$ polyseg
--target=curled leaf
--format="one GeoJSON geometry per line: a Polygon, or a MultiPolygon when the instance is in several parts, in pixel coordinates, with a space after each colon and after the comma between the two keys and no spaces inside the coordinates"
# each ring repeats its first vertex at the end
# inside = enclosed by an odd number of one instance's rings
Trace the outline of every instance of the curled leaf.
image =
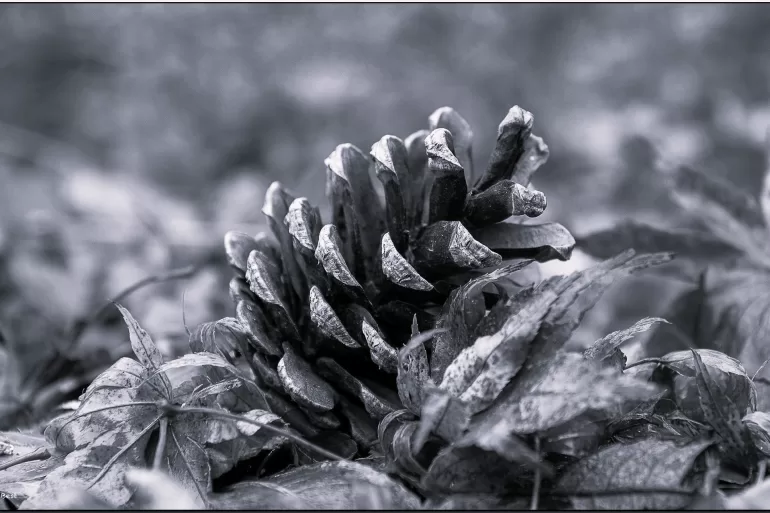
{"type": "Polygon", "coordinates": [[[498,282],[531,264],[531,259],[502,267],[494,271],[472,279],[451,293],[450,297],[446,300],[436,326],[446,331],[436,334],[434,342],[434,349],[431,360],[431,376],[438,383],[443,379],[445,370],[450,364],[473,340],[472,336],[478,324],[482,322],[486,313],[486,306],[482,291],[485,286],[498,282]]]}
{"type": "Polygon", "coordinates": [[[453,442],[460,439],[465,432],[470,422],[471,411],[467,404],[434,385],[428,384],[423,390],[423,397],[420,415],[419,426],[415,436],[414,445],[418,451],[422,448],[430,433],[435,433],[446,441],[453,442]]]}
{"type": "Polygon", "coordinates": [[[543,288],[539,294],[523,305],[521,309],[507,321],[497,333],[479,338],[472,346],[464,349],[447,368],[439,386],[451,394],[468,403],[473,413],[483,410],[493,402],[504,388],[522,367],[528,356],[530,344],[534,339],[549,308],[559,297],[554,291],[543,288]]]}
{"type": "Polygon", "coordinates": [[[723,391],[717,382],[713,379],[700,354],[695,349],[691,350],[695,366],[695,381],[700,405],[705,419],[723,439],[728,448],[734,449],[746,455],[746,437],[747,433],[744,429],[741,419],[744,413],[723,391]]]}
{"type": "Polygon", "coordinates": [[[600,361],[613,355],[614,350],[619,348],[620,345],[629,340],[635,336],[648,330],[658,323],[669,323],[665,319],[652,317],[648,317],[638,321],[630,327],[623,330],[619,330],[611,333],[593,343],[589,348],[584,351],[584,357],[588,359],[600,361]]]}
{"type": "Polygon", "coordinates": [[[743,417],[742,421],[743,425],[747,428],[755,448],[767,458],[770,457],[770,414],[763,412],[752,412],[743,417]]]}
{"type": "Polygon", "coordinates": [[[707,412],[703,409],[701,393],[708,394],[708,390],[702,387],[710,387],[716,395],[714,398],[718,403],[712,406],[725,413],[733,408],[726,401],[732,402],[736,409],[735,414],[738,420],[752,410],[756,400],[756,389],[740,362],[718,351],[703,349],[698,349],[695,356],[691,350],[671,352],[660,359],[662,366],[661,371],[673,371],[673,376],[663,372],[658,375],[662,377],[656,379],[663,384],[672,386],[675,401],[680,410],[691,419],[703,423],[707,423],[707,412]],[[698,384],[698,370],[705,368],[710,384],[698,384]],[[700,361],[695,361],[696,354],[700,361]]]}

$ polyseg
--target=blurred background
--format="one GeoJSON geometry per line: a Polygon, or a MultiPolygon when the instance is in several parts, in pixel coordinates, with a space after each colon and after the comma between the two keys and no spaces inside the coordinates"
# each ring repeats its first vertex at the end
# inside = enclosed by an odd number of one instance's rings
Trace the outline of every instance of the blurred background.
{"type": "MultiPolygon", "coordinates": [[[[667,222],[674,210],[650,169],[656,152],[726,178],[750,190],[757,190],[764,166],[762,145],[770,119],[770,7],[765,5],[565,4],[369,5],[213,4],[5,4],[0,6],[0,324],[4,340],[24,362],[50,350],[76,360],[99,353],[109,360],[127,337],[114,316],[84,332],[76,347],[70,344],[71,330],[118,292],[141,278],[188,264],[204,265],[192,278],[149,286],[124,301],[141,323],[168,348],[185,341],[181,296],[186,289],[185,312],[189,326],[230,314],[222,237],[228,229],[257,232],[264,220],[260,210],[265,188],[276,178],[317,204],[323,204],[324,160],[338,143],[350,142],[365,150],[385,133],[403,137],[427,125],[427,118],[438,106],[454,106],[474,127],[476,167],[484,166],[494,143],[497,125],[515,103],[535,114],[535,132],[549,143],[552,158],[535,176],[535,186],[548,196],[547,220],[558,220],[578,234],[626,217],[667,222]]],[[[593,311],[581,335],[585,341],[655,312],[666,289],[659,284],[625,282],[641,291],[630,299],[617,292],[593,311]]],[[[565,272],[588,263],[578,251],[572,262],[551,271],[565,272]]]]}

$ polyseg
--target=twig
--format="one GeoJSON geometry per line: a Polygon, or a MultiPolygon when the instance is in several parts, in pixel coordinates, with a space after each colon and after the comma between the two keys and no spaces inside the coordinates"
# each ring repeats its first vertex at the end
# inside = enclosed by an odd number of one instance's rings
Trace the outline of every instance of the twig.
{"type": "Polygon", "coordinates": [[[131,285],[123,290],[103,305],[87,319],[75,329],[70,342],[71,345],[75,345],[87,328],[101,319],[112,306],[113,304],[121,301],[134,292],[148,285],[188,278],[194,275],[198,271],[197,266],[188,266],[186,267],[173,270],[163,273],[146,277],[131,285]]]}
{"type": "Polygon", "coordinates": [[[192,336],[191,335],[191,332],[189,328],[188,328],[186,316],[186,301],[185,303],[187,289],[186,287],[183,291],[182,296],[182,317],[183,325],[188,337],[192,336]]]}
{"type": "Polygon", "coordinates": [[[105,314],[113,304],[118,302],[134,292],[148,285],[187,278],[195,274],[198,269],[195,265],[186,267],[147,277],[133,284],[122,291],[102,306],[84,321],[73,328],[69,340],[63,348],[54,348],[55,354],[46,361],[41,363],[24,381],[25,384],[37,379],[44,373],[50,376],[56,376],[62,371],[65,364],[63,357],[74,349],[82,336],[89,327],[97,323],[105,314]]]}
{"type": "MultiPolygon", "coordinates": [[[[538,506],[540,491],[542,475],[539,466],[535,468],[534,482],[531,501],[530,510],[534,511],[538,509],[538,506]]],[[[540,440],[539,436],[536,436],[534,442],[535,446],[535,450],[540,458],[540,440]]]]}
{"type": "Polygon", "coordinates": [[[5,470],[19,464],[28,462],[48,459],[51,455],[47,448],[42,447],[6,462],[0,464],[0,471],[5,470]]]}
{"type": "Polygon", "coordinates": [[[164,415],[160,420],[159,431],[159,435],[155,453],[153,463],[153,470],[160,470],[162,466],[165,453],[165,448],[167,441],[168,426],[169,422],[168,417],[164,415]]]}

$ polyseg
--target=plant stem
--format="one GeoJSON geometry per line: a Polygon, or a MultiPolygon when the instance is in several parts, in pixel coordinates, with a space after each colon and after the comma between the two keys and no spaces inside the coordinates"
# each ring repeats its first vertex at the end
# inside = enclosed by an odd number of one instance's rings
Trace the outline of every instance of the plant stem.
{"type": "Polygon", "coordinates": [[[121,301],[134,292],[148,285],[170,281],[189,278],[197,272],[197,266],[188,266],[183,268],[174,269],[164,273],[149,276],[142,279],[127,287],[103,305],[95,312],[82,324],[74,332],[70,343],[74,346],[88,327],[101,319],[112,305],[121,301]]]}
{"type": "Polygon", "coordinates": [[[168,417],[164,414],[160,421],[159,428],[159,435],[155,453],[153,463],[153,470],[161,470],[165,453],[165,448],[167,440],[168,426],[169,422],[168,417]]]}

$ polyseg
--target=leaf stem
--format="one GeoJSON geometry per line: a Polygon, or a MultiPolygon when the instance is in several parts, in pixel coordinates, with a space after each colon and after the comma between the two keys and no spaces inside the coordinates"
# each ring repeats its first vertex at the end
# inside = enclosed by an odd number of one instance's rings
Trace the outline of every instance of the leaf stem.
{"type": "Polygon", "coordinates": [[[87,490],[94,486],[110,469],[114,465],[116,461],[141,440],[148,432],[152,430],[163,417],[164,413],[161,413],[147,426],[139,433],[127,444],[116,453],[105,465],[95,478],[89,482],[85,489],[87,490]]]}
{"type": "Polygon", "coordinates": [[[214,409],[201,407],[189,407],[181,408],[174,405],[169,405],[169,410],[176,413],[199,413],[213,416],[238,422],[242,422],[260,427],[290,439],[334,461],[342,461],[347,459],[306,440],[300,436],[283,429],[245,417],[214,409]]]}
{"type": "Polygon", "coordinates": [[[159,430],[159,435],[156,447],[156,449],[153,461],[153,470],[161,470],[165,453],[165,447],[167,442],[167,438],[169,421],[168,416],[164,413],[162,418],[160,419],[159,430]]]}
{"type": "Polygon", "coordinates": [[[662,360],[663,359],[655,358],[646,358],[630,364],[629,364],[624,367],[624,370],[635,367],[639,365],[650,363],[663,364],[667,363],[662,360]]]}

